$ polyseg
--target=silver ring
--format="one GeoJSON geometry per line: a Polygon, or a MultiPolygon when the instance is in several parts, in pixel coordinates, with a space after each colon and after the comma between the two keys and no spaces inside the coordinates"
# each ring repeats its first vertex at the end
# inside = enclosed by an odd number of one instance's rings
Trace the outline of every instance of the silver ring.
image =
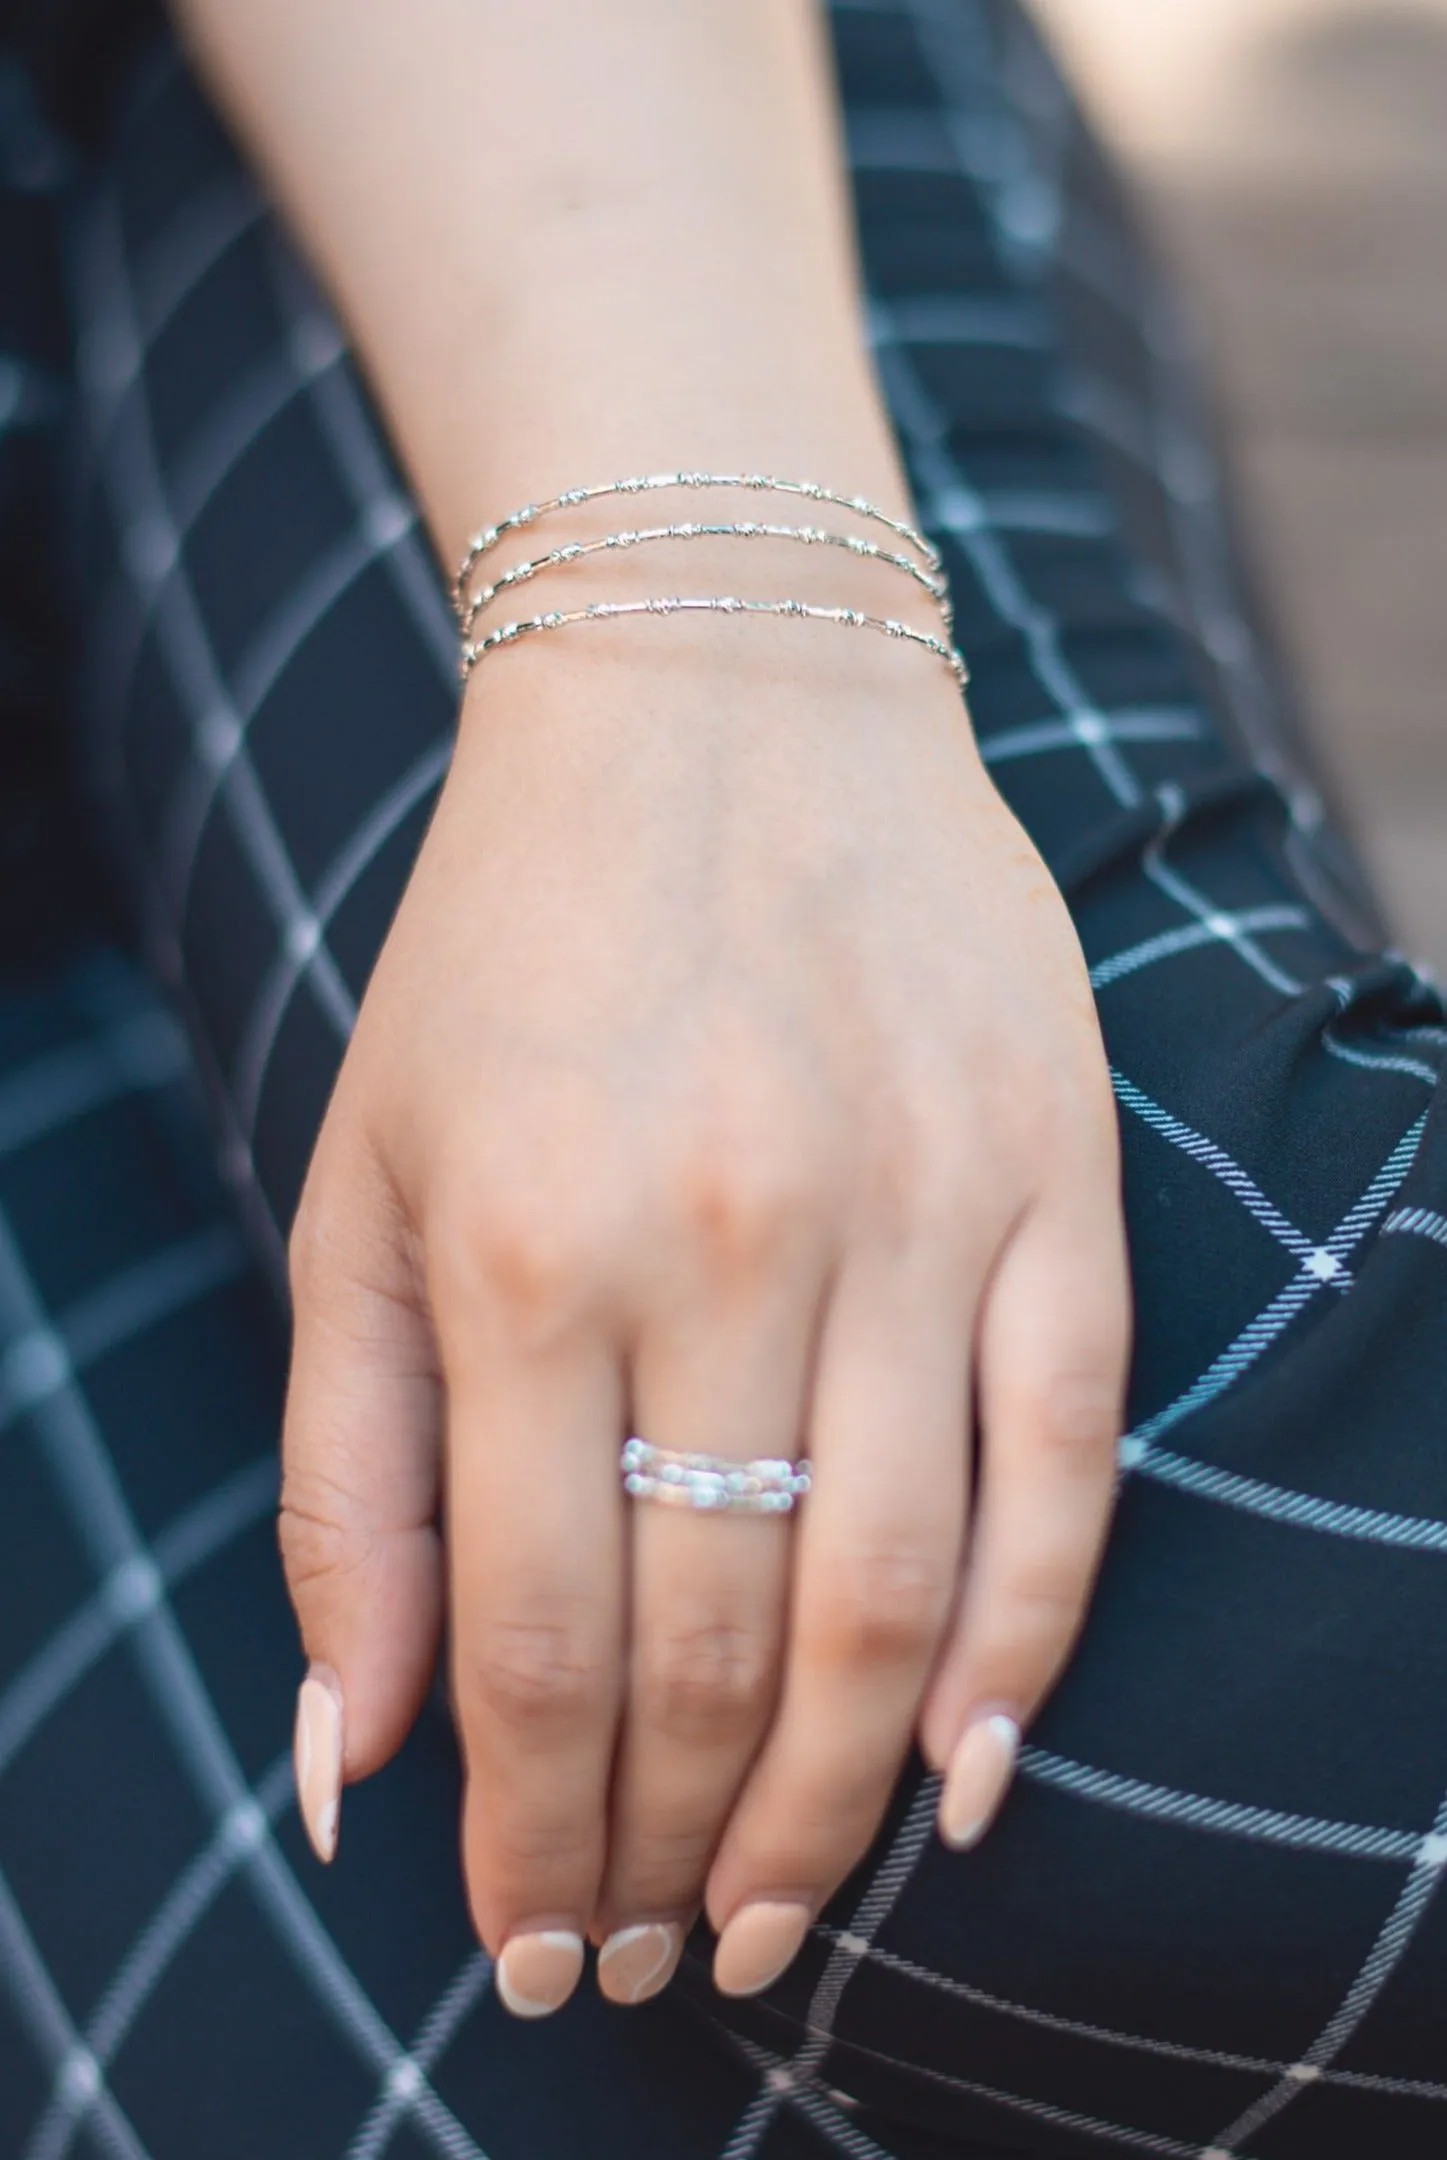
{"type": "Polygon", "coordinates": [[[624,1490],[633,1499],[701,1511],[770,1514],[787,1514],[810,1489],[812,1477],[810,1462],[765,1457],[742,1463],[724,1457],[665,1449],[635,1435],[626,1440],[619,1460],[624,1490]]]}

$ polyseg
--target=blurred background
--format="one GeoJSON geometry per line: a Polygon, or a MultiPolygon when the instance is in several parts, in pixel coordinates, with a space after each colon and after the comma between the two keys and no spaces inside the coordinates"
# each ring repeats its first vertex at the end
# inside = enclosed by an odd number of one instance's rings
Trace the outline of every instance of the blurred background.
{"type": "Polygon", "coordinates": [[[1447,981],[1447,0],[1032,0],[1140,189],[1208,349],[1256,544],[1320,747],[1354,816],[1357,835],[1402,941],[1447,981]]]}

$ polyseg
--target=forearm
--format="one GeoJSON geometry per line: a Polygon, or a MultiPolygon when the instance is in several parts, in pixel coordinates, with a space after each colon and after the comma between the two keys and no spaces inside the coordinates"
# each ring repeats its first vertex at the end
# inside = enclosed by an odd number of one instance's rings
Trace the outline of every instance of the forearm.
{"type": "Polygon", "coordinates": [[[903,481],[865,347],[827,52],[815,0],[370,0],[175,0],[183,28],[333,293],[369,371],[444,557],[481,518],[552,489],[628,471],[686,466],[802,473],[905,506],[903,481]]]}

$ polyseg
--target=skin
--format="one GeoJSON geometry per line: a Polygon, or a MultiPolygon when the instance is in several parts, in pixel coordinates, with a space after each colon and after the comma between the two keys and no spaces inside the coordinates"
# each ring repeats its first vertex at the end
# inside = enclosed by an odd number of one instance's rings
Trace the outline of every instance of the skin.
{"type": "MultiPolygon", "coordinates": [[[[541,1929],[591,1934],[706,1911],[719,1929],[759,1899],[819,1907],[868,1846],[913,1737],[942,1768],[975,1716],[1034,1713],[1077,1634],[1108,1520],[1129,1333],[1115,1119],[1085,968],[1064,902],[982,767],[954,682],[928,654],[818,624],[694,619],[584,626],[502,652],[475,671],[441,803],[372,980],[319,1140],[294,1234],[295,1351],[286,1420],[282,1550],[307,1652],[338,1679],[349,1780],[384,1764],[418,1712],[445,1628],[467,1778],[462,1842],[475,1925],[491,1951],[541,1929]],[[702,1518],[624,1503],[616,1454],[627,1429],[684,1449],[812,1457],[816,1489],[788,1520],[702,1518]]],[[[677,466],[812,476],[914,515],[863,341],[830,82],[817,17],[802,0],[378,0],[184,0],[182,25],[324,275],[362,354],[445,561],[478,520],[573,483],[677,466]]],[[[663,591],[786,593],[931,621],[881,566],[770,543],[695,542],[560,573],[544,604],[663,591]]],[[[548,541],[644,521],[618,504],[558,525],[548,541]]]]}

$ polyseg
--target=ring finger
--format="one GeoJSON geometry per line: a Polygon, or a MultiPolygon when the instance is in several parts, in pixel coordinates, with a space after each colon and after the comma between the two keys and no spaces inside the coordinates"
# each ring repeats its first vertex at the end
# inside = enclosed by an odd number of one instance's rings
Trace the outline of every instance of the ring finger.
{"type": "MultiPolygon", "coordinates": [[[[671,1975],[727,1814],[765,1732],[776,1696],[785,1629],[791,1544],[789,1515],[703,1511],[643,1501],[633,1505],[631,1650],[622,1742],[616,1774],[609,1865],[595,1932],[602,1935],[599,1986],[614,2001],[636,2003],[657,1992],[671,1975]]],[[[712,1301],[641,1344],[633,1368],[636,1430],[655,1445],[742,1462],[797,1454],[804,1413],[817,1293],[798,1285],[772,1291],[765,1307],[749,1298],[731,1312],[712,1301]]]]}

